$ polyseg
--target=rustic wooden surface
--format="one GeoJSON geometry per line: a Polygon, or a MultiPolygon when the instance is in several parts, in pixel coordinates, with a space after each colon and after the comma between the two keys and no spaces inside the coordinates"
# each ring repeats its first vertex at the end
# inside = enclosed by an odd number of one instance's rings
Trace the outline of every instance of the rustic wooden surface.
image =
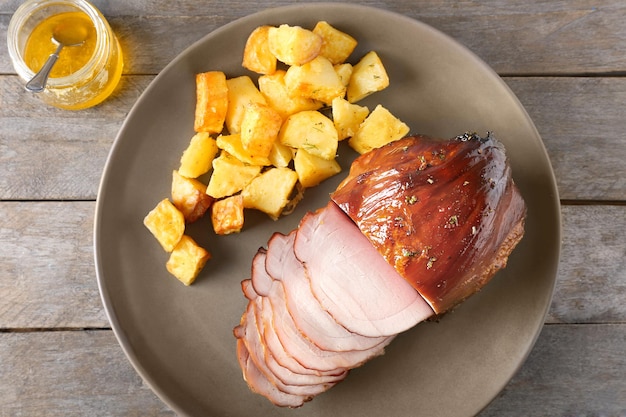
{"type": "MultiPolygon", "coordinates": [[[[127,112],[151,80],[172,58],[208,32],[238,18],[263,9],[289,3],[278,1],[202,1],[94,0],[118,34],[129,59],[120,88],[114,97],[96,108],[79,112],[66,112],[42,106],[35,97],[24,93],[11,65],[5,45],[8,22],[21,0],[0,0],[0,265],[0,416],[170,416],[175,415],[146,386],[127,361],[112,332],[99,297],[92,255],[93,214],[99,180],[108,151],[127,112]]],[[[498,397],[482,412],[480,416],[626,416],[626,64],[626,5],[622,0],[514,1],[395,0],[358,2],[402,13],[438,28],[474,51],[502,76],[529,112],[543,138],[557,178],[563,217],[562,253],[554,298],[543,330],[527,361],[498,397]]]]}

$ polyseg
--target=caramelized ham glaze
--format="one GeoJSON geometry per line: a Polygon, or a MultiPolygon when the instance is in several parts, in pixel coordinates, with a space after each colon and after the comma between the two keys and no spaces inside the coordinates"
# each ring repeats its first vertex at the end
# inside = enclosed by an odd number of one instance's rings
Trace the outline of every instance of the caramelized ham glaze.
{"type": "Polygon", "coordinates": [[[496,271],[506,266],[507,258],[524,233],[525,204],[513,181],[503,145],[489,134],[485,139],[471,133],[444,141],[422,136],[408,137],[361,156],[353,162],[348,176],[330,197],[354,221],[378,251],[426,300],[437,314],[445,312],[484,286],[496,271]]]}

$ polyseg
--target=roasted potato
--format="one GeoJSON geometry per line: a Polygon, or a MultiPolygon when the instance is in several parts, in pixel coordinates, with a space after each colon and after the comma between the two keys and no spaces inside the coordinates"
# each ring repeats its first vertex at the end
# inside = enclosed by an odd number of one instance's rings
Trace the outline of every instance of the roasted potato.
{"type": "Polygon", "coordinates": [[[241,124],[246,106],[250,103],[256,103],[267,104],[265,99],[249,76],[238,77],[227,79],[228,95],[229,104],[226,116],[225,123],[229,133],[234,134],[240,133],[241,129],[241,124]]]}
{"type": "Polygon", "coordinates": [[[166,198],[160,201],[155,208],[150,211],[145,217],[143,221],[145,226],[154,236],[166,252],[171,252],[179,242],[185,231],[185,220],[183,214],[172,204],[170,200],[166,198]]]}
{"type": "Polygon", "coordinates": [[[269,158],[254,154],[245,149],[242,143],[240,134],[232,134],[230,135],[222,135],[218,136],[216,141],[218,148],[224,150],[238,159],[245,164],[251,165],[264,166],[270,165],[269,158]]]}
{"type": "Polygon", "coordinates": [[[282,118],[278,112],[271,107],[267,105],[256,103],[250,103],[245,108],[244,114],[241,127],[241,141],[244,149],[253,155],[261,157],[268,157],[282,125],[282,118]]]}
{"type": "Polygon", "coordinates": [[[276,56],[270,51],[268,37],[270,26],[259,26],[249,36],[246,42],[243,55],[242,66],[247,69],[260,74],[272,74],[276,71],[277,63],[276,56]]]}
{"type": "Polygon", "coordinates": [[[293,97],[303,97],[320,101],[329,105],[335,97],[343,97],[346,93],[346,88],[331,62],[323,56],[319,56],[307,63],[299,66],[293,66],[289,67],[285,75],[285,83],[288,93],[293,97]]]}
{"type": "Polygon", "coordinates": [[[179,174],[175,169],[172,174],[172,179],[171,194],[172,202],[177,209],[182,213],[187,223],[194,222],[203,216],[213,202],[213,198],[206,193],[207,186],[196,179],[187,178],[179,174]]]}
{"type": "Polygon", "coordinates": [[[403,138],[409,131],[409,127],[385,108],[381,105],[377,105],[375,109],[371,112],[348,143],[353,149],[362,154],[391,142],[403,138]]]}
{"type": "Polygon", "coordinates": [[[206,193],[213,198],[218,199],[229,196],[239,192],[257,176],[261,173],[262,166],[245,164],[227,152],[223,151],[213,162],[213,171],[206,190],[206,193]]]}
{"type": "Polygon", "coordinates": [[[293,158],[294,154],[294,150],[288,146],[284,145],[277,141],[275,141],[273,145],[272,149],[268,158],[270,161],[272,166],[279,167],[288,167],[293,158]]]}
{"type": "Polygon", "coordinates": [[[353,71],[353,66],[349,63],[344,63],[342,64],[337,64],[333,66],[342,84],[347,87],[350,81],[353,71]]]}
{"type": "Polygon", "coordinates": [[[216,141],[206,132],[199,132],[192,137],[187,148],[183,153],[180,160],[180,166],[178,170],[179,174],[188,178],[196,178],[206,173],[210,170],[211,164],[218,151],[218,147],[216,141]]]}
{"type": "Polygon", "coordinates": [[[224,124],[228,107],[228,90],[225,73],[219,71],[212,71],[196,74],[196,101],[194,127],[196,132],[220,133],[223,129],[224,124]]]}
{"type": "Polygon", "coordinates": [[[335,98],[332,103],[332,116],[334,125],[337,131],[338,137],[340,141],[353,136],[357,131],[362,123],[369,114],[369,109],[366,107],[350,103],[343,98],[335,98]]]}
{"type": "Polygon", "coordinates": [[[327,160],[334,159],[336,156],[338,145],[338,139],[337,132],[332,121],[321,113],[316,111],[303,111],[290,116],[283,124],[278,136],[279,143],[298,149],[303,149],[312,154],[327,160]]]}
{"type": "Polygon", "coordinates": [[[215,202],[212,208],[211,218],[214,232],[219,235],[223,235],[240,232],[244,224],[244,213],[243,196],[239,194],[215,202]]]}
{"type": "Polygon", "coordinates": [[[322,39],[319,35],[299,26],[292,26],[284,24],[277,27],[270,27],[268,34],[269,49],[274,56],[280,61],[291,66],[298,65],[302,65],[317,57],[322,46],[322,39]]]}
{"type": "Polygon", "coordinates": [[[291,194],[298,179],[297,173],[289,168],[278,168],[274,167],[269,169],[252,180],[242,191],[243,201],[245,208],[256,209],[266,213],[273,219],[277,219],[288,202],[291,194]]]}
{"type": "Polygon", "coordinates": [[[347,88],[347,100],[352,103],[357,102],[375,92],[383,90],[389,86],[389,78],[385,68],[379,56],[375,51],[371,51],[361,58],[361,60],[354,66],[351,78],[347,88]]]}
{"type": "Polygon", "coordinates": [[[281,116],[283,120],[292,114],[306,110],[317,110],[324,106],[322,102],[305,97],[297,96],[291,96],[285,84],[285,70],[278,70],[273,74],[260,76],[258,80],[259,89],[267,101],[267,103],[275,109],[281,116]]]}
{"type": "Polygon", "coordinates": [[[322,44],[319,55],[326,57],[334,64],[340,64],[346,61],[356,47],[358,42],[351,36],[335,28],[325,21],[319,21],[312,31],[317,34],[322,38],[322,44]]]}
{"type": "Polygon", "coordinates": [[[195,280],[207,262],[212,257],[208,251],[201,247],[188,235],[183,235],[178,243],[171,253],[166,265],[166,269],[186,286],[191,285],[195,280]]]}
{"type": "Polygon", "coordinates": [[[354,103],[389,86],[389,78],[377,52],[369,52],[355,65],[347,61],[357,46],[356,39],[332,26],[327,21],[319,21],[312,30],[290,25],[260,26],[251,32],[246,40],[241,63],[242,67],[257,74],[256,81],[247,75],[228,78],[222,71],[209,71],[196,74],[196,103],[193,127],[196,133],[181,156],[179,169],[172,171],[171,199],[164,199],[144,217],[144,224],[166,251],[171,253],[166,265],[168,271],[187,286],[193,282],[212,255],[185,233],[186,224],[197,220],[209,211],[215,234],[222,235],[243,231],[245,209],[260,210],[273,219],[291,212],[303,197],[305,188],[313,187],[342,170],[336,159],[339,141],[349,138],[348,144],[361,154],[408,134],[408,127],[380,105],[370,113],[368,108],[354,103]],[[209,172],[208,186],[197,179],[209,172]],[[326,115],[331,106],[332,118],[326,115]]]}
{"type": "Polygon", "coordinates": [[[306,188],[312,187],[317,185],[326,179],[331,177],[341,172],[341,167],[335,159],[329,160],[318,157],[309,153],[302,149],[299,149],[296,154],[294,160],[294,168],[298,176],[299,181],[302,186],[306,188]]]}

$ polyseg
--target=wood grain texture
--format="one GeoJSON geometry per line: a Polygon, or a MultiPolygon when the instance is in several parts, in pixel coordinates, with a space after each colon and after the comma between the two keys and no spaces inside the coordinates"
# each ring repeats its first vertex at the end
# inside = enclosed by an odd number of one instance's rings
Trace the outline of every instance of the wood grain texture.
{"type": "Polygon", "coordinates": [[[554,77],[512,78],[504,78],[523,104],[541,134],[554,170],[561,200],[605,200],[622,201],[626,200],[626,115],[623,104],[626,100],[626,79],[613,77],[554,77]]]}
{"type": "Polygon", "coordinates": [[[57,331],[53,332],[0,333],[0,417],[27,416],[31,417],[52,416],[82,417],[87,416],[127,416],[132,417],[155,416],[175,416],[164,403],[160,401],[134,370],[119,347],[112,331],[57,331]]]}
{"type": "Polygon", "coordinates": [[[32,200],[95,199],[106,159],[118,131],[131,107],[152,77],[123,77],[118,89],[111,98],[98,107],[75,112],[70,112],[42,105],[35,96],[25,93],[16,76],[0,76],[0,163],[0,200],[32,200]]]}
{"type": "Polygon", "coordinates": [[[92,237],[94,202],[75,202],[71,203],[57,202],[1,202],[0,207],[0,240],[2,244],[0,255],[0,329],[53,328],[88,328],[109,326],[99,295],[95,274],[92,237]]]}
{"type": "Polygon", "coordinates": [[[481,415],[481,417],[519,417],[532,415],[553,416],[621,416],[626,415],[626,360],[624,360],[624,346],[626,346],[626,324],[588,326],[586,325],[545,325],[531,354],[521,369],[500,394],[481,415]]]}
{"type": "Polygon", "coordinates": [[[624,231],[626,227],[626,205],[607,206],[575,205],[562,207],[563,234],[561,259],[554,296],[547,321],[554,323],[626,323],[626,304],[623,299],[626,292],[626,242],[624,231]]]}

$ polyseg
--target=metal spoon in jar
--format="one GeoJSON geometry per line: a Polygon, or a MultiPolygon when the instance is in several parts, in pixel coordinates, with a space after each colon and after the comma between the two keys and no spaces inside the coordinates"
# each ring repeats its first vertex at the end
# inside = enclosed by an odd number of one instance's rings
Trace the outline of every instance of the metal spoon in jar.
{"type": "Polygon", "coordinates": [[[25,88],[29,91],[38,93],[44,90],[51,71],[58,59],[62,49],[67,46],[78,46],[84,43],[88,34],[87,28],[81,25],[70,26],[62,23],[53,30],[52,41],[59,46],[56,49],[48,58],[42,67],[32,79],[26,84],[25,88]]]}

